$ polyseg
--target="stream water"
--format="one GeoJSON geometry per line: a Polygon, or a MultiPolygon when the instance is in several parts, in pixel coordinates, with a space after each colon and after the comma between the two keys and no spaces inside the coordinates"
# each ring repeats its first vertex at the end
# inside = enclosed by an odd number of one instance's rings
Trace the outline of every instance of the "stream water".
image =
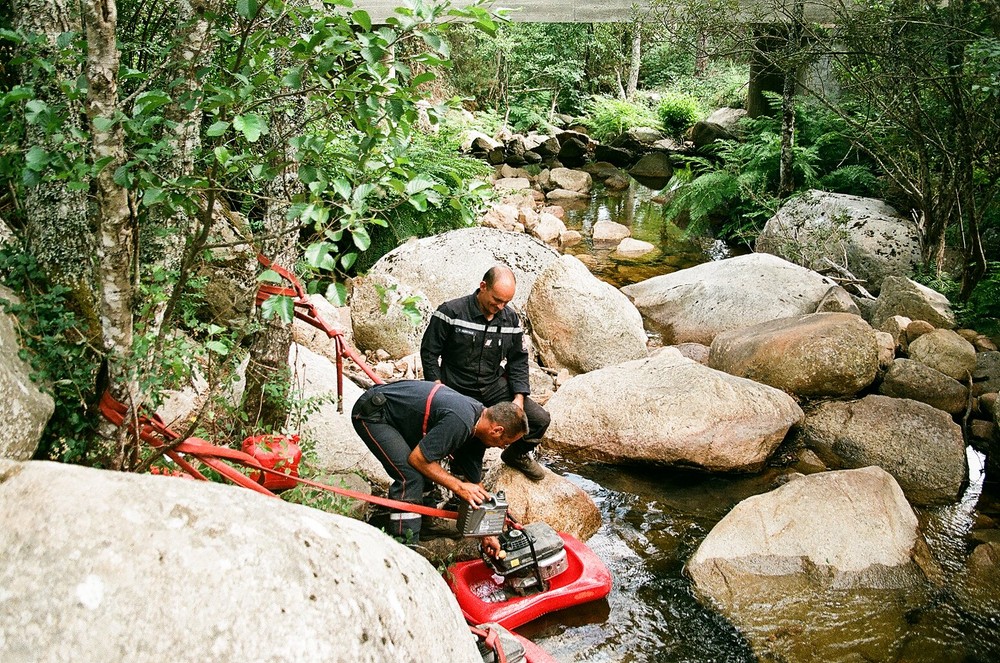
{"type": "MultiPolygon", "coordinates": [[[[602,513],[603,527],[587,542],[610,567],[615,585],[608,599],[551,615],[517,629],[562,662],[660,663],[673,662],[749,662],[758,660],[746,637],[718,613],[699,603],[683,570],[686,561],[717,522],[742,499],[774,489],[787,469],[775,467],[753,476],[719,476],[651,468],[643,469],[574,462],[549,454],[545,463],[589,493],[602,513]]],[[[968,552],[967,536],[978,513],[1000,520],[1000,489],[985,490],[982,456],[969,450],[969,486],[960,502],[948,507],[917,511],[931,552],[947,575],[940,592],[906,611],[904,619],[890,620],[885,614],[900,612],[889,594],[829,593],[791,607],[775,605],[773,619],[750,635],[774,644],[760,660],[796,663],[800,661],[991,662],[1000,660],[1000,619],[962,612],[950,591],[951,581],[962,571],[968,552]]],[[[619,286],[734,254],[724,243],[710,239],[685,237],[682,230],[663,222],[661,210],[651,191],[634,182],[630,191],[611,197],[598,191],[588,205],[567,212],[567,226],[589,236],[592,225],[603,218],[630,226],[633,237],[653,243],[660,251],[652,260],[628,263],[611,259],[611,248],[596,247],[588,240],[570,249],[600,278],[619,286]]]]}
{"type": "Polygon", "coordinates": [[[607,192],[598,185],[590,200],[576,205],[564,205],[566,212],[565,221],[567,228],[580,231],[584,238],[581,243],[567,248],[565,252],[580,258],[597,277],[619,287],[709,261],[729,257],[743,251],[729,246],[723,241],[707,237],[687,236],[684,230],[673,224],[665,222],[662,205],[656,198],[657,192],[643,186],[631,179],[629,188],[620,192],[607,192]],[[591,238],[593,224],[603,220],[617,222],[630,228],[632,237],[652,244],[658,249],[655,253],[638,260],[623,260],[613,257],[614,245],[604,246],[595,245],[591,238]]]}
{"type": "MultiPolygon", "coordinates": [[[[721,476],[577,463],[549,455],[547,465],[585,490],[600,508],[603,527],[587,542],[611,569],[614,579],[613,593],[606,600],[550,615],[517,629],[562,662],[666,663],[671,662],[750,662],[758,660],[745,638],[723,617],[698,602],[682,567],[715,524],[737,503],[753,495],[773,490],[784,470],[777,467],[753,476],[721,476]]],[[[791,624],[776,605],[775,622],[761,628],[769,642],[786,637],[797,643],[812,642],[804,654],[800,645],[775,646],[765,661],[803,661],[994,662],[1000,659],[1000,624],[997,619],[962,612],[945,584],[943,591],[908,612],[904,625],[885,626],[886,632],[875,632],[890,622],[879,618],[889,595],[848,593],[831,600],[828,594],[800,608],[791,624]]],[[[962,571],[966,554],[966,537],[977,512],[998,517],[1000,500],[996,494],[983,494],[982,456],[970,450],[970,484],[961,501],[949,507],[918,511],[930,549],[949,578],[962,571]]]]}

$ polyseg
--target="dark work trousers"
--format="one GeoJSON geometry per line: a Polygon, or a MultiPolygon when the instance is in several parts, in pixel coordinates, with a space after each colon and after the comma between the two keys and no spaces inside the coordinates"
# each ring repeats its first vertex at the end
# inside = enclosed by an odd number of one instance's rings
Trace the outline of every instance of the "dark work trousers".
{"type": "MultiPolygon", "coordinates": [[[[353,416],[351,421],[357,433],[369,449],[381,463],[392,480],[388,495],[390,499],[417,504],[421,504],[424,487],[428,480],[408,463],[408,458],[412,450],[397,430],[391,426],[376,420],[381,417],[380,412],[368,417],[353,416]]],[[[388,524],[385,530],[392,536],[400,537],[404,543],[413,544],[418,543],[422,519],[421,515],[407,512],[392,511],[388,516],[388,524]]]]}

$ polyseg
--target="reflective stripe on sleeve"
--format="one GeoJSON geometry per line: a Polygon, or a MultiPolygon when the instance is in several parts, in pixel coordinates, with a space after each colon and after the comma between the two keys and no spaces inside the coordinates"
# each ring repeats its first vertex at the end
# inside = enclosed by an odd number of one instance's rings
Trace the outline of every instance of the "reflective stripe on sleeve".
{"type": "MultiPolygon", "coordinates": [[[[442,320],[446,323],[454,326],[477,331],[486,331],[491,328],[498,329],[494,326],[490,325],[485,325],[464,320],[449,317],[439,311],[434,311],[433,316],[442,320]]],[[[523,333],[523,329],[519,326],[513,327],[499,327],[500,334],[512,334],[523,333]]]]}

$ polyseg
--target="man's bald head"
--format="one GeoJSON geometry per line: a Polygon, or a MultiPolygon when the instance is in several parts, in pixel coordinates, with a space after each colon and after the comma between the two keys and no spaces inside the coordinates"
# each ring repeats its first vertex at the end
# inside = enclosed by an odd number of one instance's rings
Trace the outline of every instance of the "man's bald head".
{"type": "Polygon", "coordinates": [[[482,281],[488,287],[492,288],[496,282],[506,282],[516,287],[516,280],[513,271],[505,265],[497,264],[490,268],[484,275],[482,281]]]}
{"type": "Polygon", "coordinates": [[[498,264],[489,269],[484,275],[477,294],[477,304],[489,321],[502,310],[514,297],[516,286],[515,276],[510,268],[498,264]]]}

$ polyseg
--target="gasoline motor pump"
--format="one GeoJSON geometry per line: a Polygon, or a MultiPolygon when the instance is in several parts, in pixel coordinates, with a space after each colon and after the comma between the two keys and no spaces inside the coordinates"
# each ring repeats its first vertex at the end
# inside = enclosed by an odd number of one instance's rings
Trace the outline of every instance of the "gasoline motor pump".
{"type": "Polygon", "coordinates": [[[509,529],[499,534],[500,552],[496,560],[483,552],[482,559],[497,575],[502,576],[504,589],[514,595],[521,596],[546,591],[549,587],[549,580],[563,572],[569,567],[563,540],[549,525],[543,522],[536,522],[524,526],[520,529],[509,529]]]}
{"type": "Polygon", "coordinates": [[[504,492],[499,491],[475,508],[464,502],[460,505],[457,525],[460,533],[466,537],[498,536],[501,549],[496,559],[483,552],[482,559],[495,574],[503,578],[503,588],[508,594],[520,596],[546,591],[549,587],[549,580],[568,569],[568,560],[562,538],[545,522],[532,523],[519,528],[504,529],[507,519],[507,503],[504,492]]]}

